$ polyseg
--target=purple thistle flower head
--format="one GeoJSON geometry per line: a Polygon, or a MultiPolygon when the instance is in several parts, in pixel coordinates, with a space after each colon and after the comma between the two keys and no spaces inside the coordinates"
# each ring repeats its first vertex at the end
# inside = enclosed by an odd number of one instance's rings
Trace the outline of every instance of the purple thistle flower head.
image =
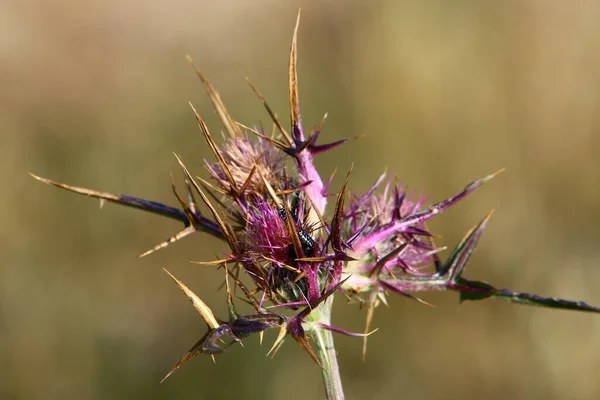
{"type": "Polygon", "coordinates": [[[271,300],[276,304],[287,304],[294,308],[300,304],[308,305],[319,298],[323,289],[322,282],[315,277],[326,273],[328,263],[305,261],[320,251],[321,242],[312,238],[317,231],[313,223],[309,221],[303,207],[298,207],[298,195],[296,195],[291,208],[283,203],[277,204],[259,197],[251,204],[246,207],[246,225],[239,235],[243,249],[242,262],[250,273],[258,287],[270,295],[271,300]]]}
{"type": "Polygon", "coordinates": [[[331,369],[335,359],[335,352],[320,333],[325,330],[366,337],[374,308],[389,291],[419,300],[411,293],[436,290],[460,291],[460,301],[496,298],[522,304],[596,312],[600,309],[583,303],[516,292],[464,278],[463,272],[491,215],[487,216],[467,234],[443,262],[439,255],[442,249],[436,246],[425,224],[429,219],[440,214],[496,175],[475,180],[454,196],[429,206],[422,194],[409,193],[392,178],[382,175],[366,193],[359,195],[348,194],[348,178],[339,190],[333,190],[322,179],[313,162],[315,157],[350,140],[346,139],[327,144],[318,144],[322,123],[308,134],[304,132],[300,110],[296,69],[297,53],[296,44],[298,24],[295,27],[289,60],[290,132],[286,130],[256,88],[250,84],[277,128],[277,134],[269,135],[236,122],[228,112],[216,91],[201,72],[196,70],[225,129],[225,137],[220,145],[216,143],[200,115],[192,108],[205,139],[217,161],[204,161],[213,180],[197,183],[182,162],[178,159],[184,173],[187,196],[182,198],[173,184],[173,190],[180,208],[126,195],[115,195],[67,185],[34,176],[43,182],[78,193],[158,214],[182,222],[184,229],[146,253],[151,253],[193,233],[204,232],[223,240],[229,248],[221,259],[205,263],[224,267],[227,286],[228,321],[217,320],[208,306],[188,288],[171,275],[207,323],[209,330],[184,356],[171,372],[198,354],[216,354],[253,333],[260,333],[269,328],[278,328],[280,333],[272,349],[276,350],[286,335],[291,336],[321,366],[331,369]],[[330,325],[331,300],[337,291],[348,297],[359,296],[370,305],[365,334],[354,334],[330,325]],[[252,314],[239,315],[233,305],[233,289],[239,289],[253,308],[252,314]],[[199,195],[211,215],[201,214],[196,200],[199,195]],[[320,351],[316,354],[307,338],[307,331],[316,341],[320,351]],[[336,195],[335,206],[327,210],[327,198],[336,195]],[[246,275],[252,287],[242,281],[246,275]],[[229,287],[229,280],[233,280],[234,288],[229,287]]]}
{"type": "Polygon", "coordinates": [[[385,175],[382,175],[369,191],[361,196],[353,196],[345,213],[345,227],[355,261],[350,261],[344,271],[349,277],[343,287],[355,293],[385,291],[400,276],[425,276],[423,270],[432,267],[434,263],[434,255],[438,250],[433,245],[430,233],[426,230],[424,221],[419,221],[411,225],[406,225],[399,223],[404,217],[414,214],[423,208],[426,200],[422,195],[417,196],[408,194],[396,185],[393,178],[388,179],[381,194],[374,194],[385,180],[385,175]]]}

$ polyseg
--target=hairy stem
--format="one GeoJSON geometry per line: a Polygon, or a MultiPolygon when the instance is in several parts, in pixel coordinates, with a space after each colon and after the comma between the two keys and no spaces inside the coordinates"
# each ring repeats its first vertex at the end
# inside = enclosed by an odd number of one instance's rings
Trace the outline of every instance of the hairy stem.
{"type": "MultiPolygon", "coordinates": [[[[325,387],[326,395],[328,400],[343,400],[344,396],[337,358],[337,354],[334,343],[332,332],[315,324],[308,332],[313,341],[316,348],[316,352],[322,365],[322,375],[325,387]]],[[[330,325],[331,317],[331,311],[333,300],[333,295],[310,314],[308,320],[315,322],[330,325]]]]}

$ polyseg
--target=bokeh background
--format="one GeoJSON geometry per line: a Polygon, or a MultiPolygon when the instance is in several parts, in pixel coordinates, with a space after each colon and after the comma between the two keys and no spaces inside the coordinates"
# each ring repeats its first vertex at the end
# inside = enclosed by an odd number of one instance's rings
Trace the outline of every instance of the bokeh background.
{"type": "MultiPolygon", "coordinates": [[[[145,259],[137,256],[181,228],[173,221],[108,204],[100,212],[97,202],[39,184],[28,176],[29,171],[67,183],[176,204],[170,191],[169,172],[180,173],[171,152],[178,152],[197,175],[206,176],[201,160],[209,153],[187,104],[191,100],[216,134],[221,129],[201,85],[183,56],[188,52],[216,86],[235,118],[249,125],[270,121],[243,78],[248,76],[287,121],[287,55],[297,8],[304,8],[299,37],[300,100],[308,128],[330,113],[322,136],[327,141],[362,134],[366,136],[317,160],[325,176],[338,166],[342,176],[354,164],[350,189],[363,192],[385,168],[396,173],[409,188],[426,192],[434,202],[450,196],[472,180],[506,166],[506,172],[433,222],[432,227],[449,247],[492,208],[496,211],[466,275],[517,290],[600,303],[600,136],[600,3],[592,1],[222,1],[4,1],[0,1],[0,221],[0,399],[315,399],[323,397],[318,367],[290,340],[272,360],[265,356],[271,342],[260,347],[256,337],[218,357],[216,365],[207,357],[198,357],[160,385],[160,379],[205,330],[203,321],[161,269],[167,267],[194,290],[221,316],[226,316],[221,271],[187,262],[215,258],[225,247],[207,236],[195,235],[145,259]]],[[[348,399],[592,399],[600,397],[600,315],[530,308],[492,301],[459,305],[456,293],[425,295],[435,309],[396,296],[377,310],[374,325],[381,328],[371,339],[366,363],[361,361],[361,340],[341,337],[336,340],[348,399]]],[[[338,297],[333,323],[351,330],[362,330],[366,312],[338,297]]]]}

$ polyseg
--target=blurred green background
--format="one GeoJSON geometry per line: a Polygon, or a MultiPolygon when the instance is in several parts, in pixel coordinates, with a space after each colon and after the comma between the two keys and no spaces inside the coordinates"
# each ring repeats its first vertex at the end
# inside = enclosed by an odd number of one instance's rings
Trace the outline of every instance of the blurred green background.
{"type": "MultiPolygon", "coordinates": [[[[192,172],[205,177],[201,159],[209,154],[186,101],[192,101],[217,135],[220,127],[201,85],[183,56],[188,52],[220,92],[232,115],[247,125],[270,121],[243,78],[248,75],[287,122],[287,55],[297,8],[304,8],[299,37],[300,99],[307,128],[319,122],[325,112],[330,113],[322,137],[325,141],[363,134],[367,135],[317,160],[324,176],[338,166],[342,175],[355,163],[350,189],[363,192],[386,167],[412,189],[425,191],[433,202],[451,196],[474,179],[506,166],[506,172],[433,222],[432,227],[449,247],[492,208],[496,211],[466,275],[517,290],[600,303],[600,162],[596,156],[600,149],[600,3],[591,1],[223,1],[178,0],[174,1],[5,1],[0,1],[0,175],[4,186],[0,198],[0,399],[182,399],[186,398],[315,399],[323,397],[318,367],[289,340],[273,360],[265,356],[273,337],[262,348],[253,337],[216,359],[197,357],[161,385],[160,379],[205,330],[203,321],[161,269],[165,266],[191,287],[222,317],[226,316],[221,271],[187,262],[212,259],[225,249],[221,243],[199,233],[145,259],[137,256],[180,229],[176,222],[107,204],[101,212],[96,201],[45,186],[28,177],[28,171],[67,183],[176,204],[170,190],[169,173],[179,173],[172,151],[182,155],[192,172]]],[[[424,295],[435,309],[397,297],[376,311],[374,326],[382,328],[371,338],[366,362],[361,362],[361,340],[337,337],[342,373],[348,399],[591,399],[600,397],[600,316],[523,307],[501,302],[459,303],[456,293],[424,295]]],[[[333,323],[351,330],[362,330],[365,313],[338,296],[333,323]]]]}

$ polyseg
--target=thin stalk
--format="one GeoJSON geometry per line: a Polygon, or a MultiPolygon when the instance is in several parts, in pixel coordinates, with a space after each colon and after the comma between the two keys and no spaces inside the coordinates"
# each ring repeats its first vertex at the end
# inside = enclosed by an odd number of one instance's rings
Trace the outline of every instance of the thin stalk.
{"type": "MultiPolygon", "coordinates": [[[[315,345],[317,355],[322,365],[322,375],[324,383],[327,400],[344,400],[344,396],[337,358],[337,352],[335,348],[332,331],[322,328],[316,324],[307,332],[313,340],[315,345]]],[[[308,319],[314,322],[319,322],[330,326],[331,319],[331,311],[333,300],[333,295],[310,314],[308,319]]]]}

